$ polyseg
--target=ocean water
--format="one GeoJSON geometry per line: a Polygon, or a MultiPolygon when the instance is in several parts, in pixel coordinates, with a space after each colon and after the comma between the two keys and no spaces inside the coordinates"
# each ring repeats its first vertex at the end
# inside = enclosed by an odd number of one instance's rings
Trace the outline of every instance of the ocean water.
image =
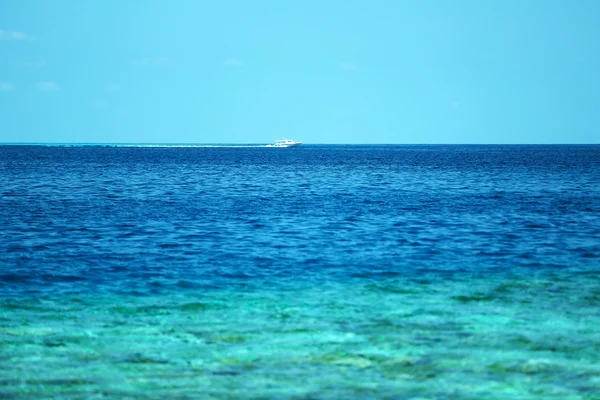
{"type": "Polygon", "coordinates": [[[0,398],[19,399],[61,398],[198,399],[600,399],[600,146],[302,146],[288,149],[243,147],[5,146],[0,146],[0,398]]]}

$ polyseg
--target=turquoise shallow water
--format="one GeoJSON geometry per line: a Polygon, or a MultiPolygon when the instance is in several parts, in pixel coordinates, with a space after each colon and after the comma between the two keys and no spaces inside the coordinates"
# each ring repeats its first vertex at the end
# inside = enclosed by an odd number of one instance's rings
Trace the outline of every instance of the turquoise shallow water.
{"type": "Polygon", "coordinates": [[[94,294],[25,300],[3,299],[0,360],[5,367],[1,375],[3,397],[36,398],[53,395],[74,398],[301,398],[546,399],[597,399],[600,392],[600,280],[597,274],[568,275],[552,272],[519,276],[432,276],[324,283],[318,287],[291,283],[272,288],[267,282],[243,289],[186,290],[175,294],[136,297],[94,294]]]}
{"type": "Polygon", "coordinates": [[[600,146],[307,146],[294,149],[224,148],[133,148],[80,146],[0,146],[0,398],[261,399],[600,399],[600,146]]]}

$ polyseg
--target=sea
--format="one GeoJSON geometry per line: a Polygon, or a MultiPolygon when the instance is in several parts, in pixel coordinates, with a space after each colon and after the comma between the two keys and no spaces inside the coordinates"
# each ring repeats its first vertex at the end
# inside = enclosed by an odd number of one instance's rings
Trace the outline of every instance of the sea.
{"type": "Polygon", "coordinates": [[[264,146],[84,145],[0,145],[0,399],[448,399],[481,400],[529,399],[600,400],[600,145],[304,145],[292,148],[269,148],[264,146]]]}

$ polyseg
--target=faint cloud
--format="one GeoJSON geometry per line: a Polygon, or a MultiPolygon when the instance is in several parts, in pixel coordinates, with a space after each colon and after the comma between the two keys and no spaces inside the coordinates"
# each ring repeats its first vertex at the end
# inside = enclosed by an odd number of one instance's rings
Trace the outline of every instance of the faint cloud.
{"type": "Polygon", "coordinates": [[[171,61],[166,57],[160,57],[158,58],[148,58],[138,59],[133,61],[133,64],[139,67],[159,67],[166,66],[171,64],[171,61]]]}
{"type": "Polygon", "coordinates": [[[17,31],[9,31],[0,29],[0,40],[34,40],[35,38],[36,37],[17,31]]]}
{"type": "Polygon", "coordinates": [[[46,66],[47,64],[45,60],[43,59],[41,59],[37,61],[27,61],[19,63],[19,65],[26,67],[35,68],[41,68],[46,66]]]}
{"type": "Polygon", "coordinates": [[[121,86],[115,83],[109,83],[105,88],[106,91],[111,92],[116,92],[121,90],[121,86]]]}
{"type": "Polygon", "coordinates": [[[358,68],[354,63],[350,62],[343,62],[339,64],[338,65],[338,69],[345,71],[350,71],[358,69],[358,68]]]}
{"type": "Polygon", "coordinates": [[[455,101],[451,103],[450,106],[451,109],[454,110],[458,109],[460,107],[461,103],[457,101],[455,101]]]}
{"type": "Polygon", "coordinates": [[[10,91],[14,89],[14,87],[11,83],[5,82],[0,82],[0,91],[10,91]]]}
{"type": "Polygon", "coordinates": [[[60,89],[58,85],[55,82],[51,81],[39,81],[36,86],[38,90],[46,92],[54,91],[58,91],[60,89]]]}
{"type": "Polygon", "coordinates": [[[93,101],[92,107],[96,109],[104,109],[108,108],[108,105],[106,101],[102,100],[98,100],[94,102],[93,101]]]}
{"type": "Polygon", "coordinates": [[[238,67],[242,67],[244,65],[242,61],[238,59],[234,58],[230,58],[226,60],[225,60],[223,64],[226,67],[234,68],[238,67]]]}

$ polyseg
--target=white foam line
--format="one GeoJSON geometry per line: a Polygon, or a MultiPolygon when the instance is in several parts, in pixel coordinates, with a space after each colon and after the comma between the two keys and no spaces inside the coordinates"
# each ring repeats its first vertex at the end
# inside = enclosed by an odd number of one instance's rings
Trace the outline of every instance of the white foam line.
{"type": "Polygon", "coordinates": [[[147,147],[152,148],[270,148],[275,146],[261,145],[97,145],[95,146],[110,147],[130,147],[143,148],[147,147]]]}
{"type": "Polygon", "coordinates": [[[118,144],[100,143],[96,144],[78,143],[16,143],[16,145],[31,145],[36,146],[59,147],[122,147],[145,148],[276,148],[275,146],[269,145],[183,145],[155,144],[118,144]]]}

